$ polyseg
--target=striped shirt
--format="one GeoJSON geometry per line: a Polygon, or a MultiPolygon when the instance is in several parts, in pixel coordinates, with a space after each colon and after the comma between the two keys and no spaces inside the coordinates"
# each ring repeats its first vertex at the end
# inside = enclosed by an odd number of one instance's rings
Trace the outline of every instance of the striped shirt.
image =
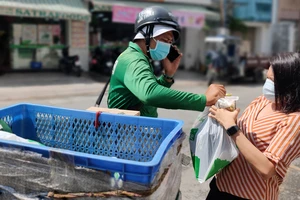
{"type": "Polygon", "coordinates": [[[265,181],[261,176],[246,160],[241,153],[239,155],[230,165],[222,170],[217,176],[217,185],[220,191],[226,192],[246,199],[257,200],[277,200],[279,195],[279,187],[283,180],[292,161],[300,156],[300,114],[298,113],[286,114],[281,112],[277,112],[262,117],[258,120],[256,119],[259,113],[266,105],[270,103],[265,97],[261,96],[252,101],[238,121],[238,125],[250,142],[254,145],[275,165],[276,175],[265,181]]]}

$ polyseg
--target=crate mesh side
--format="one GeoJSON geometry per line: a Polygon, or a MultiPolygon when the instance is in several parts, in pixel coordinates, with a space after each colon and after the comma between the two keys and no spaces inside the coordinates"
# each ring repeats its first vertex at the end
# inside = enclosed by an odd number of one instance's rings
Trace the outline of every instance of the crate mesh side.
{"type": "Polygon", "coordinates": [[[78,118],[69,117],[39,112],[35,114],[35,125],[36,133],[41,142],[47,146],[71,150],[79,152],[112,157],[115,157],[124,159],[144,162],[151,161],[164,138],[161,127],[152,127],[133,124],[104,121],[100,122],[100,126],[95,130],[94,121],[78,118]]]}

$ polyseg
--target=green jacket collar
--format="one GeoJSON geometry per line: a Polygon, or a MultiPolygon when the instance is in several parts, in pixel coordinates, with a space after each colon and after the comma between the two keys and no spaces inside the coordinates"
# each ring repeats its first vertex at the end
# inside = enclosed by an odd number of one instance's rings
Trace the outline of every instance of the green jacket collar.
{"type": "Polygon", "coordinates": [[[133,50],[134,49],[140,53],[144,55],[142,56],[145,56],[149,62],[150,64],[150,58],[146,55],[145,55],[141,49],[137,44],[133,42],[129,42],[129,48],[130,46],[133,50]]]}

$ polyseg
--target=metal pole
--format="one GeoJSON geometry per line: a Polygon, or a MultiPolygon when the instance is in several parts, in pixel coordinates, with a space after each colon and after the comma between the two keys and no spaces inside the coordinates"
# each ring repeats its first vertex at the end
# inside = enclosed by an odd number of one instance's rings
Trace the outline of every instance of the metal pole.
{"type": "Polygon", "coordinates": [[[220,0],[220,10],[221,22],[221,26],[224,27],[225,27],[225,23],[223,22],[225,22],[224,15],[224,1],[222,0],[220,0]]]}
{"type": "Polygon", "coordinates": [[[271,23],[270,40],[270,51],[272,54],[276,53],[277,49],[277,44],[276,46],[275,41],[276,43],[274,35],[276,31],[275,28],[276,30],[276,26],[278,19],[278,0],[272,0],[272,10],[271,23]]]}
{"type": "Polygon", "coordinates": [[[278,20],[278,0],[273,0],[272,3],[272,24],[276,24],[278,20]]]}
{"type": "Polygon", "coordinates": [[[106,90],[110,82],[110,78],[109,78],[104,86],[104,87],[99,95],[98,99],[96,100],[95,107],[99,107],[104,96],[106,90]]]}
{"type": "Polygon", "coordinates": [[[226,0],[222,0],[224,1],[223,4],[223,9],[224,19],[223,17],[224,21],[223,27],[226,28],[227,26],[226,22],[227,18],[227,5],[226,0]]]}

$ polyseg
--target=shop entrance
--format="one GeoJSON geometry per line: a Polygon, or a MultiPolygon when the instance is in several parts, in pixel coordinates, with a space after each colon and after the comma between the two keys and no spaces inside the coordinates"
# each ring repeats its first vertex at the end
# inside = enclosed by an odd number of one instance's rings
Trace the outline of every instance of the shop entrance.
{"type": "Polygon", "coordinates": [[[123,50],[128,47],[128,42],[131,41],[134,35],[134,24],[132,24],[116,23],[112,21],[112,12],[102,12],[96,11],[92,13],[92,20],[90,24],[90,28],[91,27],[93,31],[90,32],[90,46],[99,46],[104,49],[118,47],[123,50]]]}
{"type": "Polygon", "coordinates": [[[1,16],[0,21],[0,70],[3,71],[28,70],[34,70],[38,69],[47,70],[58,70],[58,65],[61,54],[61,49],[65,47],[66,43],[66,24],[64,20],[54,19],[32,18],[1,16]]]}
{"type": "Polygon", "coordinates": [[[9,25],[10,17],[0,16],[0,74],[4,73],[11,68],[10,55],[9,45],[10,37],[10,30],[9,25]]]}

